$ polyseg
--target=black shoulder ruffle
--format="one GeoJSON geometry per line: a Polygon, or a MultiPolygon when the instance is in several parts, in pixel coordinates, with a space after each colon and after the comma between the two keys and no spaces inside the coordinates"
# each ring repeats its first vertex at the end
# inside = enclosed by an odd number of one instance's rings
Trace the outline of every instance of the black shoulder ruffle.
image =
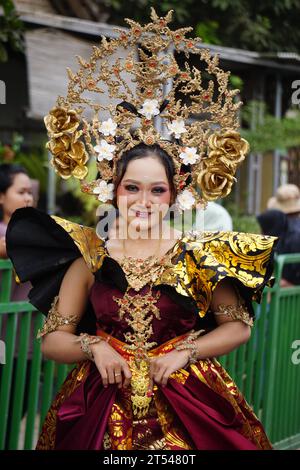
{"type": "Polygon", "coordinates": [[[52,216],[33,208],[23,208],[15,211],[8,225],[6,235],[7,253],[13,264],[17,275],[21,282],[30,281],[33,287],[29,293],[29,300],[38,310],[47,315],[54,297],[58,294],[61,283],[66,272],[74,260],[82,256],[93,273],[102,263],[101,249],[97,250],[98,256],[94,257],[98,245],[100,249],[103,243],[97,236],[93,229],[52,216]],[[92,256],[94,261],[91,261],[92,256]]]}

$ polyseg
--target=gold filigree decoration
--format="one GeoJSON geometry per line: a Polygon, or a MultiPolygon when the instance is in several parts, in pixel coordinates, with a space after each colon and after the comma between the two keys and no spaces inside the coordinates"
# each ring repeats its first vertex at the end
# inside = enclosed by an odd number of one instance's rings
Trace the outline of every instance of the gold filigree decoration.
{"type": "Polygon", "coordinates": [[[198,47],[202,39],[186,37],[193,28],[170,29],[168,25],[172,19],[172,10],[164,17],[159,17],[152,7],[150,23],[143,25],[129,19],[125,20],[129,26],[128,31],[117,30],[117,37],[109,40],[102,36],[100,45],[94,46],[90,58],[86,60],[77,55],[79,69],[75,72],[68,69],[68,91],[66,97],[58,97],[56,105],[44,119],[50,140],[47,145],[53,156],[52,163],[57,173],[63,178],[75,177],[81,180],[81,188],[84,193],[97,194],[101,203],[109,200],[113,190],[106,185],[113,183],[116,175],[116,166],[123,153],[141,143],[148,145],[159,144],[173,161],[175,169],[174,181],[179,195],[186,190],[190,193],[188,199],[184,193],[180,208],[187,209],[182,201],[189,199],[191,204],[226,196],[231,190],[237,168],[244,159],[249,147],[236,130],[239,126],[238,111],[241,105],[237,98],[239,90],[232,90],[229,86],[230,73],[219,68],[219,57],[211,55],[210,50],[198,47]],[[96,158],[100,179],[89,182],[85,180],[88,167],[87,156],[96,158]],[[164,136],[157,128],[156,121],[159,115],[166,132],[164,136]],[[199,59],[199,67],[189,65],[191,54],[199,59]],[[186,60],[178,60],[183,54],[186,60]],[[102,191],[94,191],[97,186],[102,191]]]}
{"type": "Polygon", "coordinates": [[[113,297],[119,308],[119,315],[120,319],[125,319],[130,327],[132,328],[133,332],[128,332],[124,335],[127,347],[130,351],[134,352],[134,356],[129,365],[132,374],[131,383],[132,393],[131,397],[134,415],[140,418],[147,414],[152,398],[148,393],[150,382],[149,372],[150,362],[147,352],[157,344],[156,342],[150,342],[149,339],[153,333],[152,324],[153,316],[160,320],[160,312],[156,305],[155,305],[160,296],[159,292],[153,293],[151,287],[148,292],[142,295],[139,294],[131,295],[129,288],[122,298],[113,297]]]}
{"type": "Polygon", "coordinates": [[[218,315],[225,315],[231,318],[231,320],[235,321],[239,320],[252,327],[253,325],[253,319],[250,315],[245,306],[241,305],[229,305],[221,304],[218,306],[218,310],[213,314],[218,315]]]}
{"type": "Polygon", "coordinates": [[[126,277],[128,283],[130,287],[137,291],[141,290],[144,286],[148,284],[153,283],[162,276],[163,272],[174,265],[171,263],[172,253],[171,253],[161,258],[156,257],[158,256],[150,256],[144,259],[139,259],[132,257],[128,256],[124,256],[119,262],[121,266],[126,277]]]}
{"type": "Polygon", "coordinates": [[[59,296],[56,296],[53,301],[47,317],[42,328],[38,331],[37,336],[37,340],[49,333],[53,332],[57,330],[59,326],[63,326],[68,325],[77,326],[80,320],[80,316],[76,315],[72,315],[64,316],[59,312],[57,305],[59,300],[59,296]]]}

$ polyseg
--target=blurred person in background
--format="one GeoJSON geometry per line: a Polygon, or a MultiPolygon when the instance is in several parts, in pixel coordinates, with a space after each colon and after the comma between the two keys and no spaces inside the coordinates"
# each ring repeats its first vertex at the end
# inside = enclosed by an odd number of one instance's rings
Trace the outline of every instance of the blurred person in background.
{"type": "Polygon", "coordinates": [[[267,209],[276,209],[281,211],[287,215],[289,230],[297,230],[300,234],[300,191],[298,187],[294,184],[284,184],[277,189],[275,196],[271,197],[268,201],[267,205],[267,209]]]}
{"type": "MultiPolygon", "coordinates": [[[[278,255],[283,254],[287,254],[300,253],[300,229],[297,230],[297,226],[292,218],[292,224],[287,213],[286,213],[281,210],[274,209],[270,209],[257,216],[257,219],[260,225],[263,234],[266,235],[277,236],[279,240],[275,250],[278,255]]],[[[282,273],[282,278],[280,282],[281,287],[290,287],[296,285],[300,285],[300,263],[293,263],[285,266],[282,273]]]]}
{"type": "MultiPolygon", "coordinates": [[[[5,235],[7,227],[12,215],[16,209],[24,207],[33,207],[36,199],[33,194],[33,184],[26,171],[22,166],[14,164],[1,164],[0,167],[0,259],[7,259],[5,235]]],[[[31,287],[31,283],[25,283],[19,286],[13,278],[11,293],[11,300],[16,301],[27,299],[27,294],[31,287]]],[[[37,187],[35,187],[35,191],[37,192],[37,187]]]]}

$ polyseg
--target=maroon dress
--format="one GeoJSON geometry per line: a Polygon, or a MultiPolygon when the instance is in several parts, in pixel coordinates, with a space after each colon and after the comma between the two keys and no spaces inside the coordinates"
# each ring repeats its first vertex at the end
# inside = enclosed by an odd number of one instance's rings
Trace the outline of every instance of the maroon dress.
{"type": "MultiPolygon", "coordinates": [[[[166,387],[155,386],[153,399],[147,416],[140,419],[133,416],[130,397],[130,389],[118,389],[116,385],[102,386],[101,377],[95,365],[89,361],[80,364],[72,371],[58,395],[47,416],[37,449],[141,449],[163,449],[172,450],[195,449],[270,449],[271,446],[260,423],[228,375],[217,361],[207,359],[173,373],[169,379],[166,387]],[[52,416],[56,417],[54,426],[52,416]]],[[[125,318],[119,319],[118,305],[113,297],[122,298],[126,284],[125,278],[119,265],[112,259],[106,258],[100,278],[96,280],[90,292],[90,300],[96,316],[97,327],[103,337],[109,336],[113,338],[113,345],[120,354],[126,341],[124,335],[131,330],[125,318]]],[[[179,303],[175,293],[165,292],[164,286],[160,286],[155,289],[160,294],[156,304],[160,312],[160,320],[154,317],[152,323],[153,334],[150,340],[157,342],[156,353],[171,351],[174,339],[194,330],[203,329],[203,323],[187,302],[186,307],[179,303]]],[[[149,289],[146,285],[139,293],[143,295],[149,289]]],[[[206,331],[214,326],[206,320],[206,331]]]]}

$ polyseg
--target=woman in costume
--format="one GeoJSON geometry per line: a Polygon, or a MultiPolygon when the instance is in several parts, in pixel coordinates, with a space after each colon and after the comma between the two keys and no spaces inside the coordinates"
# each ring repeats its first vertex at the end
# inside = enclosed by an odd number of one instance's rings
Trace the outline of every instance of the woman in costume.
{"type": "Polygon", "coordinates": [[[30,279],[33,285],[30,301],[48,316],[40,333],[44,355],[59,362],[78,363],[68,376],[49,410],[36,449],[165,449],[174,450],[197,449],[270,449],[271,445],[260,423],[232,380],[215,358],[231,351],[248,340],[253,319],[252,300],[258,300],[272,272],[271,259],[274,237],[227,232],[180,233],[165,221],[174,200],[180,212],[230,193],[237,167],[245,157],[249,147],[236,131],[238,103],[233,102],[237,91],[227,90],[228,74],[220,69],[216,58],[198,47],[198,40],[185,38],[189,28],[173,31],[168,28],[172,13],[160,19],[152,9],[152,22],[143,26],[128,19],[130,29],[108,42],[104,37],[88,62],[79,57],[79,72],[69,71],[68,97],[60,98],[45,120],[50,139],[48,144],[56,171],[62,178],[79,177],[84,192],[94,194],[102,204],[111,201],[118,210],[116,223],[109,230],[106,239],[99,238],[95,230],[31,209],[19,209],[9,225],[7,239],[8,253],[22,282],[30,279]],[[199,70],[185,63],[182,70],[177,61],[180,52],[199,56],[211,78],[206,85],[199,70]],[[87,182],[89,154],[96,157],[100,179],[87,182]],[[109,95],[109,105],[100,103],[104,91],[109,95]],[[110,60],[113,55],[121,57],[120,46],[126,50],[122,58],[110,60]]]}

